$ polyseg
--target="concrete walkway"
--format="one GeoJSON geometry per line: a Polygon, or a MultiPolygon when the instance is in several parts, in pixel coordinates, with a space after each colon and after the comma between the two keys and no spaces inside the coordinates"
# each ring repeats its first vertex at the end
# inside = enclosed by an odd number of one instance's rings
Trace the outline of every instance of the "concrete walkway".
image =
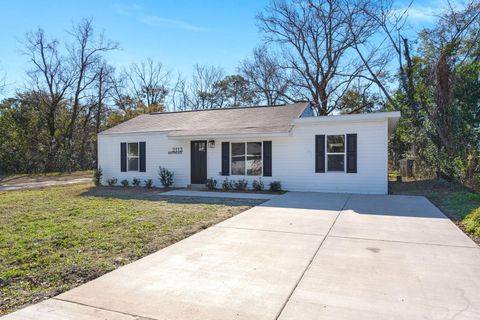
{"type": "Polygon", "coordinates": [[[252,199],[269,200],[279,196],[281,196],[276,194],[251,193],[232,192],[208,191],[198,191],[181,189],[179,190],[175,190],[161,193],[164,195],[173,196],[196,197],[201,197],[224,198],[247,199],[252,199]]]}
{"type": "Polygon", "coordinates": [[[3,320],[24,319],[28,320],[53,319],[105,319],[110,320],[159,319],[308,319],[354,320],[361,319],[480,319],[480,248],[464,234],[424,197],[394,196],[370,196],[310,193],[286,193],[151,255],[65,293],[7,316],[3,320]]]}
{"type": "Polygon", "coordinates": [[[53,180],[34,182],[23,183],[9,184],[8,183],[0,184],[0,191],[8,191],[25,189],[40,188],[44,187],[57,186],[73,184],[82,183],[92,182],[92,178],[75,178],[77,179],[63,180],[53,180]]]}

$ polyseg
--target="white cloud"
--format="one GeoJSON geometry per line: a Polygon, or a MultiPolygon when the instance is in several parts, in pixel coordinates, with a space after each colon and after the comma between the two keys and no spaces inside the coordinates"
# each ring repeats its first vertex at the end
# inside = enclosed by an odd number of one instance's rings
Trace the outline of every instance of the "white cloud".
{"type": "Polygon", "coordinates": [[[454,8],[460,9],[465,7],[465,4],[460,0],[432,0],[434,1],[429,1],[418,4],[414,2],[412,4],[409,8],[405,3],[399,5],[394,11],[397,15],[404,13],[408,8],[408,21],[413,24],[426,24],[433,23],[437,21],[439,16],[450,6],[454,8]]]}
{"type": "Polygon", "coordinates": [[[419,6],[412,6],[408,11],[408,19],[413,22],[433,22],[437,19],[437,15],[440,13],[440,9],[438,8],[419,6]]]}
{"type": "Polygon", "coordinates": [[[143,9],[140,5],[136,4],[115,4],[114,3],[113,8],[117,14],[124,15],[130,15],[142,11],[143,9]]]}
{"type": "Polygon", "coordinates": [[[202,27],[190,24],[190,23],[180,20],[170,19],[157,16],[144,16],[140,18],[141,22],[148,25],[156,27],[164,27],[181,29],[191,31],[205,31],[206,29],[202,27]]]}
{"type": "Polygon", "coordinates": [[[407,10],[407,20],[411,23],[416,24],[431,23],[436,21],[438,15],[441,11],[441,8],[437,7],[433,7],[418,5],[415,4],[409,7],[400,7],[396,8],[393,12],[395,16],[403,15],[407,10]]]}

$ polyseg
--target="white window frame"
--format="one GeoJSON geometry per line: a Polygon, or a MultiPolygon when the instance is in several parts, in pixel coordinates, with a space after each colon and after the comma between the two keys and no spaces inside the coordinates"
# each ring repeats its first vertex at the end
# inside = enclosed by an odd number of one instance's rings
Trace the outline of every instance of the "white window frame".
{"type": "Polygon", "coordinates": [[[139,161],[140,157],[140,149],[139,142],[128,142],[127,145],[127,171],[139,171],[139,167],[140,165],[139,161]],[[134,145],[135,143],[137,146],[137,156],[131,156],[129,155],[129,151],[130,145],[134,145]],[[130,169],[130,159],[136,159],[137,161],[137,168],[136,170],[130,169]]]}
{"type": "Polygon", "coordinates": [[[326,134],[325,149],[325,154],[326,160],[325,158],[326,168],[326,172],[339,173],[345,173],[346,171],[346,147],[347,149],[346,140],[346,134],[328,134],[327,136],[326,134]],[[328,152],[328,137],[330,136],[342,136],[344,137],[343,142],[344,140],[344,152],[328,152]],[[333,170],[329,170],[329,168],[328,164],[329,160],[328,156],[331,155],[343,155],[344,160],[343,167],[343,171],[333,170]]]}
{"type": "MultiPolygon", "coordinates": [[[[263,159],[264,161],[263,152],[263,141],[241,141],[237,142],[230,142],[229,163],[229,170],[230,176],[245,177],[259,177],[263,176],[263,159]],[[259,175],[249,175],[247,174],[248,170],[247,164],[248,165],[247,159],[248,155],[248,150],[247,143],[260,143],[260,151],[261,160],[260,158],[261,164],[261,171],[259,175]],[[232,157],[233,157],[232,153],[233,145],[234,143],[239,144],[243,143],[245,146],[245,152],[244,156],[245,166],[245,172],[243,175],[237,174],[233,174],[232,171],[232,157]]],[[[235,156],[238,157],[240,156],[235,156]]]]}

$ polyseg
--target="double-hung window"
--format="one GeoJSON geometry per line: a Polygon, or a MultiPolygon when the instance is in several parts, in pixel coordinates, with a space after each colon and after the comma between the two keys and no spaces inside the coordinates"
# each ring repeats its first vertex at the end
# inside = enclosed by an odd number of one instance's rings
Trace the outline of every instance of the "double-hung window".
{"type": "Polygon", "coordinates": [[[128,165],[128,171],[138,171],[139,169],[139,144],[137,143],[128,143],[127,161],[128,165]]]}
{"type": "Polygon", "coordinates": [[[329,172],[333,172],[337,171],[344,172],[345,170],[345,135],[327,135],[327,168],[329,172]]]}
{"type": "Polygon", "coordinates": [[[231,143],[231,175],[237,175],[258,176],[262,174],[262,142],[244,142],[240,143],[231,143]]]}

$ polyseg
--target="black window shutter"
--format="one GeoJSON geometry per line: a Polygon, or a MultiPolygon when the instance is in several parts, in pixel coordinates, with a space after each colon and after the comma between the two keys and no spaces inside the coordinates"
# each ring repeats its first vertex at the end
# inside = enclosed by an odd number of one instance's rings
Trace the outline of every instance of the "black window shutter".
{"type": "Polygon", "coordinates": [[[325,135],[316,135],[315,138],[315,172],[318,173],[324,173],[325,171],[325,135]]]}
{"type": "Polygon", "coordinates": [[[139,161],[140,159],[139,167],[139,171],[142,172],[146,172],[146,142],[139,142],[139,161]]]}
{"type": "Polygon", "coordinates": [[[347,134],[347,152],[346,157],[347,167],[346,169],[347,173],[357,173],[357,134],[347,134]]]}
{"type": "Polygon", "coordinates": [[[272,141],[264,141],[263,144],[263,176],[267,177],[271,177],[272,175],[272,141]]]}
{"type": "Polygon", "coordinates": [[[229,176],[229,157],[230,149],[229,151],[230,145],[230,143],[228,142],[222,142],[222,167],[221,172],[222,176],[229,176]]]}
{"type": "Polygon", "coordinates": [[[127,170],[127,144],[124,142],[121,143],[121,149],[120,147],[121,155],[120,154],[121,161],[121,172],[126,172],[127,170]]]}

